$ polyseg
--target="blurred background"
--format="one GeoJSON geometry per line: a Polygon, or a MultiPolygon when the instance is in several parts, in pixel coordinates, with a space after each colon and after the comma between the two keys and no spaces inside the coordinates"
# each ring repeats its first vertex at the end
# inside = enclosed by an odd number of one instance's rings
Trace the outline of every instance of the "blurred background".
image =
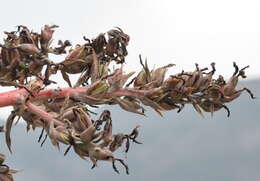
{"type": "MultiPolygon", "coordinates": [[[[1,1],[1,7],[0,40],[4,38],[3,31],[14,31],[16,25],[25,25],[37,32],[46,24],[56,24],[60,26],[54,34],[54,45],[60,39],[69,39],[73,44],[84,43],[83,36],[92,38],[117,26],[122,28],[131,38],[128,49],[129,55],[126,60],[125,71],[140,70],[138,55],[146,56],[150,67],[165,65],[169,63],[177,64],[168,72],[173,74],[182,70],[190,71],[195,69],[194,62],[207,67],[212,62],[216,62],[217,74],[223,74],[227,79],[233,72],[232,62],[236,61],[240,67],[250,64],[250,68],[246,72],[249,78],[240,83],[238,87],[249,87],[258,98],[260,94],[260,70],[260,42],[260,3],[255,0],[221,0],[217,1],[207,0],[190,0],[176,1],[166,0],[162,1],[156,0],[130,0],[126,1],[114,0],[107,1],[103,0],[90,1],[86,0],[66,1],[53,0],[38,1],[29,0],[21,1],[1,1]]],[[[63,157],[64,147],[60,152],[52,147],[49,141],[41,148],[37,141],[40,131],[26,133],[24,124],[20,124],[13,128],[12,133],[14,155],[9,155],[1,135],[0,152],[6,153],[8,157],[7,161],[12,168],[25,170],[15,176],[15,180],[37,180],[41,181],[52,180],[99,180],[103,179],[114,180],[177,180],[186,181],[217,180],[256,181],[260,180],[260,160],[258,154],[260,150],[260,131],[259,114],[260,103],[258,99],[252,101],[247,94],[243,94],[240,98],[229,105],[231,112],[231,117],[227,118],[226,113],[222,110],[214,114],[213,118],[208,114],[205,119],[196,114],[194,110],[188,106],[179,114],[173,111],[165,113],[163,118],[155,114],[152,110],[148,110],[148,118],[135,115],[124,111],[115,106],[110,107],[114,122],[115,132],[129,132],[137,124],[141,125],[141,134],[139,139],[145,144],[141,145],[132,145],[130,152],[127,156],[127,162],[130,168],[130,176],[125,175],[123,169],[119,167],[121,175],[115,174],[110,163],[99,163],[99,168],[92,170],[90,162],[79,159],[71,150],[67,156],[63,157]]],[[[9,114],[10,108],[0,108],[0,119],[1,125],[9,114]]],[[[62,61],[62,57],[52,57],[57,61],[62,61]]],[[[126,157],[122,150],[118,157],[126,157]]],[[[66,87],[65,83],[61,80],[60,87],[66,87]]],[[[103,107],[95,111],[99,112],[109,107],[103,107]]],[[[9,90],[1,87],[0,92],[9,90]]]]}

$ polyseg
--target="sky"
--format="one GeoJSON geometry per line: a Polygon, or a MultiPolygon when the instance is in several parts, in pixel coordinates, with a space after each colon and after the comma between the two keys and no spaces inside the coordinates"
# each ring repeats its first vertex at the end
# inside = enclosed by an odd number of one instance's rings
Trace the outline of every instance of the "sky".
{"type": "MultiPolygon", "coordinates": [[[[166,0],[162,1],[156,0],[130,0],[126,1],[118,0],[99,0],[91,1],[87,0],[61,1],[46,0],[42,1],[28,0],[22,1],[14,0],[1,2],[1,9],[0,13],[1,19],[0,32],[7,30],[15,30],[14,26],[22,24],[27,26],[31,29],[39,31],[44,24],[56,24],[61,27],[56,31],[54,39],[56,42],[60,39],[67,39],[71,40],[73,44],[83,43],[83,35],[92,38],[116,26],[121,27],[131,38],[129,46],[129,55],[126,60],[127,62],[127,70],[135,70],[140,69],[138,57],[139,54],[147,58],[151,67],[156,66],[161,66],[170,63],[175,63],[176,67],[172,68],[172,74],[183,70],[194,70],[195,61],[203,66],[209,66],[210,62],[216,62],[218,72],[228,77],[233,70],[232,62],[235,61],[241,66],[250,65],[251,67],[247,74],[252,78],[260,75],[259,67],[260,50],[259,52],[260,44],[260,3],[256,0],[220,0],[216,1],[208,0],[186,0],[178,1],[166,0]]],[[[4,38],[2,32],[0,38],[4,38]]]]}

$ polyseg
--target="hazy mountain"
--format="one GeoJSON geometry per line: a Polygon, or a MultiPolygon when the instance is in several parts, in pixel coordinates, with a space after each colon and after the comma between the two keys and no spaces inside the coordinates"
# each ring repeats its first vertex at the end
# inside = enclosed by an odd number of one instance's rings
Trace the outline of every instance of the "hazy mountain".
{"type": "MultiPolygon", "coordinates": [[[[7,154],[9,164],[12,168],[25,170],[15,176],[15,181],[48,181],[61,180],[66,181],[75,180],[73,181],[89,180],[94,181],[103,179],[116,181],[127,180],[161,180],[166,181],[170,180],[183,181],[233,181],[246,181],[244,180],[256,181],[260,181],[260,159],[259,155],[260,149],[260,118],[260,108],[259,99],[251,100],[245,92],[239,99],[228,105],[231,110],[231,117],[227,118],[224,109],[216,113],[212,119],[208,113],[204,119],[200,116],[188,105],[179,115],[173,111],[165,113],[164,119],[160,117],[151,110],[148,111],[148,118],[138,116],[124,111],[115,106],[110,108],[114,120],[115,132],[129,132],[137,124],[141,124],[140,136],[139,140],[143,142],[143,145],[132,145],[129,153],[127,156],[127,162],[130,168],[130,176],[126,175],[124,169],[119,165],[120,175],[116,174],[113,170],[110,163],[99,163],[99,168],[90,169],[91,165],[90,163],[79,158],[71,151],[65,158],[62,153],[52,147],[49,140],[42,148],[37,142],[39,131],[26,133],[24,125],[19,125],[13,128],[12,133],[13,149],[14,155],[7,154]]],[[[260,96],[260,80],[253,80],[255,81],[241,82],[240,87],[246,86],[252,90],[256,96],[260,96]]],[[[1,137],[1,152],[8,153],[2,135],[1,137]]],[[[124,153],[118,156],[124,158],[124,153]]]]}

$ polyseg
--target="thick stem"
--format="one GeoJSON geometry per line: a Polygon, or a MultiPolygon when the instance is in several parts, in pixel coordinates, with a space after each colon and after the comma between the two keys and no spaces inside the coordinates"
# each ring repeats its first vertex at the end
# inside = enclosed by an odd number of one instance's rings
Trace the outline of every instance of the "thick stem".
{"type": "MultiPolygon", "coordinates": [[[[34,93],[34,97],[31,97],[30,100],[31,102],[45,100],[55,98],[60,98],[64,97],[68,94],[70,97],[74,97],[76,98],[81,96],[79,95],[85,95],[89,87],[78,87],[76,88],[71,88],[53,89],[49,89],[43,90],[37,93],[34,93]]],[[[0,107],[12,106],[20,102],[28,95],[28,92],[24,89],[19,89],[10,91],[0,93],[0,107]]],[[[103,93],[102,98],[108,98],[115,97],[128,96],[137,97],[147,95],[145,94],[149,92],[152,90],[133,90],[123,89],[123,88],[113,92],[104,94],[103,93]]],[[[93,95],[93,97],[98,97],[95,95],[93,95]]]]}
{"type": "Polygon", "coordinates": [[[37,106],[31,103],[32,102],[27,102],[26,105],[29,111],[40,117],[45,121],[50,122],[48,123],[53,122],[55,125],[60,126],[64,126],[64,123],[54,118],[53,117],[52,115],[43,110],[37,106]]]}
{"type": "MultiPolygon", "coordinates": [[[[49,99],[50,98],[58,98],[65,97],[65,95],[68,95],[72,97],[78,94],[81,94],[86,92],[87,88],[85,87],[79,87],[77,88],[72,88],[54,89],[49,89],[43,90],[39,92],[34,94],[34,98],[33,96],[30,100],[31,102],[49,99]]],[[[28,95],[28,92],[24,89],[19,89],[10,91],[0,93],[0,107],[2,107],[11,106],[16,104],[23,98],[28,95]]]]}

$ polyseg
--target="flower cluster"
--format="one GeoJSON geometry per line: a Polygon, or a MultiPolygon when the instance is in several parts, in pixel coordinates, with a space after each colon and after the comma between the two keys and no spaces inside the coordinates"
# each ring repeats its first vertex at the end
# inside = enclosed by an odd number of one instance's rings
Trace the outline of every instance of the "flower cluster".
{"type": "Polygon", "coordinates": [[[18,89],[0,94],[0,107],[13,106],[13,110],[7,120],[4,128],[7,146],[11,152],[11,129],[16,117],[22,117],[27,124],[27,130],[38,128],[42,128],[42,133],[39,138],[39,143],[43,138],[42,145],[48,136],[53,145],[59,148],[60,143],[69,146],[64,155],[72,148],[77,155],[84,159],[89,158],[93,164],[92,168],[96,167],[99,160],[112,162],[113,169],[119,173],[115,164],[116,160],[125,167],[127,175],[129,171],[127,164],[121,159],[117,158],[112,154],[125,144],[125,153],[129,150],[130,143],[142,144],[136,140],[139,133],[137,125],[130,133],[113,133],[111,113],[107,110],[103,111],[99,118],[95,120],[90,117],[93,112],[89,108],[105,104],[112,105],[118,104],[124,110],[145,116],[145,106],[151,107],[162,116],[164,111],[175,110],[179,113],[186,105],[191,104],[199,114],[203,115],[203,111],[212,113],[223,108],[227,110],[229,116],[230,112],[226,104],[239,97],[243,91],[247,91],[252,98],[256,98],[248,88],[237,89],[237,85],[240,77],[246,79],[245,70],[248,66],[240,69],[234,62],[235,72],[226,82],[222,76],[213,78],[216,71],[215,63],[211,63],[211,68],[200,68],[197,63],[194,70],[189,72],[183,71],[166,78],[166,71],[175,64],[171,64],[150,70],[146,60],[145,63],[140,56],[141,71],[135,75],[135,72],[125,73],[123,67],[127,53],[127,46],[131,38],[118,27],[102,34],[91,40],[84,36],[85,44],[73,46],[68,40],[58,42],[58,47],[52,47],[52,38],[56,25],[45,25],[40,33],[30,31],[26,26],[18,26],[17,31],[5,32],[7,36],[4,40],[4,44],[0,44],[0,85],[18,87],[18,89]],[[51,77],[61,71],[63,79],[69,84],[68,88],[47,89],[48,84],[55,84],[51,77]],[[63,60],[57,63],[49,59],[49,54],[61,55],[68,54],[63,60]],[[76,82],[71,82],[70,75],[78,73],[79,77],[76,82]],[[115,62],[118,66],[112,69],[111,62],[115,62]],[[67,47],[71,47],[67,53],[67,47]],[[46,135],[43,140],[44,131],[46,135]]]}

